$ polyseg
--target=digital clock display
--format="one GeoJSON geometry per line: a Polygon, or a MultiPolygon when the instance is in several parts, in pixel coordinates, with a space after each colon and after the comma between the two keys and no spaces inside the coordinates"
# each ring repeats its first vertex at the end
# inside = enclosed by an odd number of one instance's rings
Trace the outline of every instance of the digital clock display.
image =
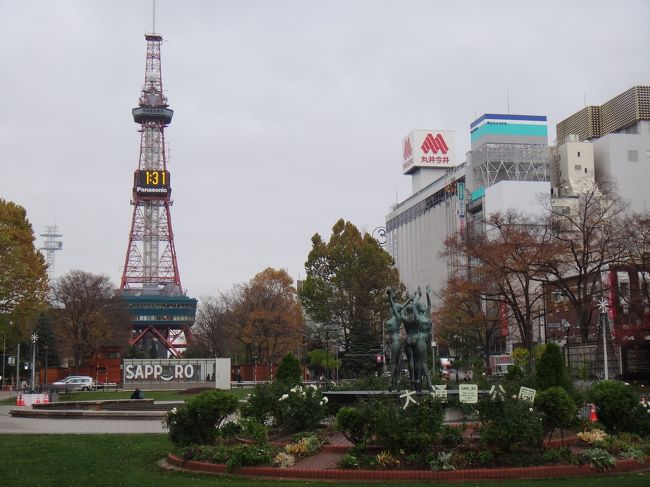
{"type": "Polygon", "coordinates": [[[137,170],[134,175],[134,194],[140,197],[157,198],[163,199],[168,197],[171,192],[170,181],[170,175],[169,171],[161,170],[137,170]]]}

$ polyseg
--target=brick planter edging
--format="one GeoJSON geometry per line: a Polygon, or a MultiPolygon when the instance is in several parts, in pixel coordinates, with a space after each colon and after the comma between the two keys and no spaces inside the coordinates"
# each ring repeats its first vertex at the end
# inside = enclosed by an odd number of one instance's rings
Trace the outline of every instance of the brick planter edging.
{"type": "MultiPolygon", "coordinates": [[[[472,469],[448,471],[412,470],[354,470],[332,469],[308,469],[265,467],[241,467],[230,473],[248,476],[254,476],[330,480],[436,480],[441,481],[464,480],[524,479],[545,478],[594,476],[603,473],[588,465],[557,465],[550,466],[472,469]]],[[[191,460],[186,461],[170,453],[167,456],[167,462],[174,466],[189,470],[214,473],[226,473],[225,465],[191,460]]],[[[648,470],[650,466],[644,464],[640,464],[635,460],[619,460],[614,468],[605,473],[622,473],[640,470],[648,470]]],[[[645,458],[650,462],[650,455],[645,458]]]]}

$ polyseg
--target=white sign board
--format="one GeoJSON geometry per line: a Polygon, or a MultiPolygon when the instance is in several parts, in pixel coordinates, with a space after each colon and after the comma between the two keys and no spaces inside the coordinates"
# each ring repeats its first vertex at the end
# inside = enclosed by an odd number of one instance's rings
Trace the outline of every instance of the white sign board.
{"type": "Polygon", "coordinates": [[[535,398],[536,392],[536,390],[534,389],[521,386],[519,392],[518,399],[521,400],[527,401],[531,403],[533,403],[535,398]]]}
{"type": "Polygon", "coordinates": [[[474,404],[478,403],[478,386],[475,384],[459,384],[459,402],[463,403],[474,404]]]}
{"type": "Polygon", "coordinates": [[[189,383],[214,383],[217,389],[230,389],[231,379],[231,367],[230,358],[208,358],[186,359],[125,359],[123,363],[124,385],[149,385],[154,386],[158,384],[176,384],[180,387],[187,387],[189,383]]]}
{"type": "Polygon", "coordinates": [[[444,130],[414,130],[407,135],[403,141],[403,173],[408,174],[417,168],[448,168],[456,165],[455,142],[455,135],[454,131],[444,130]]]}
{"type": "Polygon", "coordinates": [[[212,377],[216,389],[227,390],[231,388],[231,358],[222,358],[220,359],[215,359],[215,371],[213,379],[212,377]]]}

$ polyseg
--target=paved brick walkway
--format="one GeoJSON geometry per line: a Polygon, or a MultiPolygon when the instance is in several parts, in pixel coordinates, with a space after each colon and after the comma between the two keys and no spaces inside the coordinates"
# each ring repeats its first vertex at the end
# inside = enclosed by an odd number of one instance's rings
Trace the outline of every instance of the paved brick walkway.
{"type": "Polygon", "coordinates": [[[296,469],[319,469],[321,470],[337,468],[338,460],[345,454],[341,453],[324,452],[322,451],[314,455],[303,459],[298,462],[291,468],[296,469]]]}
{"type": "Polygon", "coordinates": [[[328,438],[330,446],[339,447],[351,448],[354,445],[349,441],[347,439],[341,432],[333,432],[328,438]]]}
{"type": "Polygon", "coordinates": [[[317,454],[299,460],[294,466],[289,468],[298,469],[316,469],[325,470],[338,468],[338,463],[340,459],[352,445],[341,432],[333,432],[328,438],[328,442],[317,454]]]}

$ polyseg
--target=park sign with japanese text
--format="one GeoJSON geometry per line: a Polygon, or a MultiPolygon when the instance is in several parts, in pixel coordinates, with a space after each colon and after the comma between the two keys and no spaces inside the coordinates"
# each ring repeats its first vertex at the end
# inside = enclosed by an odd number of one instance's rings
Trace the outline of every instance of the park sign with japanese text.
{"type": "Polygon", "coordinates": [[[478,403],[478,386],[475,384],[459,384],[459,402],[464,403],[470,404],[474,404],[478,403]]]}
{"type": "Polygon", "coordinates": [[[535,396],[536,394],[536,390],[528,387],[521,386],[519,391],[518,398],[520,400],[527,401],[531,403],[531,404],[534,403],[535,396]]]}

